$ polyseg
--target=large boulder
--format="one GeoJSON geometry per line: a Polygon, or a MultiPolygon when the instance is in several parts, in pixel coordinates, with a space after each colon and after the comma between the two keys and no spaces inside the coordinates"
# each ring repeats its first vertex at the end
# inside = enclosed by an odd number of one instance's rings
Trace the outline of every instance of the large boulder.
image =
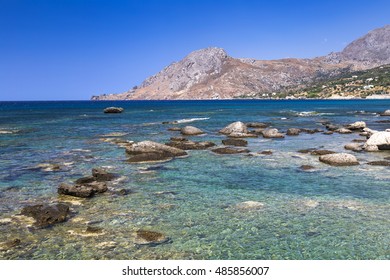
{"type": "Polygon", "coordinates": [[[335,166],[347,166],[358,165],[359,163],[355,156],[350,154],[344,153],[334,153],[336,154],[331,154],[323,155],[319,157],[319,160],[324,163],[335,166]]]}
{"type": "Polygon", "coordinates": [[[221,130],[219,132],[222,134],[228,135],[233,134],[248,134],[248,130],[246,125],[243,123],[239,121],[232,123],[227,126],[221,130]]]}
{"type": "Polygon", "coordinates": [[[190,136],[191,135],[197,135],[204,134],[204,132],[198,128],[197,128],[193,126],[186,126],[182,128],[181,129],[181,134],[190,136]]]}
{"type": "Polygon", "coordinates": [[[160,161],[164,161],[172,159],[176,157],[185,156],[188,154],[184,150],[173,147],[155,142],[151,141],[143,141],[134,144],[126,148],[126,152],[130,157],[128,161],[134,163],[139,162],[160,161]]]}
{"type": "Polygon", "coordinates": [[[67,216],[69,212],[69,206],[62,203],[52,205],[48,205],[38,204],[40,205],[27,206],[22,209],[21,214],[27,216],[34,218],[35,222],[34,226],[41,227],[46,227],[58,223],[65,221],[67,216]]]}
{"type": "Polygon", "coordinates": [[[104,109],[104,113],[121,113],[125,110],[123,108],[119,107],[108,107],[104,109]]]}
{"type": "Polygon", "coordinates": [[[383,131],[379,132],[374,132],[366,142],[363,148],[367,151],[369,151],[390,150],[390,132],[386,131],[383,131]]]}
{"type": "Polygon", "coordinates": [[[281,132],[280,134],[278,130],[279,129],[273,128],[269,129],[265,129],[262,133],[264,138],[284,138],[284,136],[281,132]]]}
{"type": "Polygon", "coordinates": [[[362,130],[367,127],[365,122],[363,121],[358,121],[353,123],[352,123],[346,126],[347,129],[352,130],[362,130]]]}

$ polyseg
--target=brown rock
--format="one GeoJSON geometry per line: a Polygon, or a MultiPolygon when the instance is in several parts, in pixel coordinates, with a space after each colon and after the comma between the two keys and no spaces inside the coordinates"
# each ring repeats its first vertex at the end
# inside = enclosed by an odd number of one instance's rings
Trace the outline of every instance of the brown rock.
{"type": "Polygon", "coordinates": [[[181,134],[190,136],[195,135],[205,134],[204,133],[204,132],[198,128],[191,126],[186,126],[181,129],[181,134]]]}
{"type": "Polygon", "coordinates": [[[224,145],[237,146],[241,146],[243,147],[247,146],[248,143],[249,142],[243,139],[235,139],[230,138],[222,140],[222,142],[224,145]]]}
{"type": "Polygon", "coordinates": [[[27,216],[34,218],[35,222],[34,226],[41,227],[46,227],[58,223],[65,221],[70,207],[62,203],[51,205],[42,205],[42,204],[31,206],[27,206],[22,209],[21,214],[27,216]]]}
{"type": "Polygon", "coordinates": [[[310,154],[313,155],[320,155],[320,156],[322,155],[335,154],[335,152],[327,150],[313,150],[315,151],[311,151],[310,154]]]}
{"type": "Polygon", "coordinates": [[[299,134],[301,130],[297,128],[290,128],[288,129],[286,134],[290,136],[295,136],[299,135],[299,134]]]}
{"type": "Polygon", "coordinates": [[[71,196],[80,197],[85,198],[93,196],[95,193],[94,189],[93,188],[89,186],[79,185],[70,185],[62,183],[58,188],[58,194],[70,195],[71,196]]]}
{"type": "Polygon", "coordinates": [[[356,157],[350,154],[342,153],[336,153],[332,154],[329,154],[323,155],[319,157],[319,160],[324,163],[335,166],[344,166],[359,165],[359,163],[356,158],[356,157]]]}
{"type": "Polygon", "coordinates": [[[219,154],[231,154],[246,153],[251,152],[247,149],[237,148],[227,147],[223,147],[221,148],[217,148],[212,150],[212,152],[219,154]]]}
{"type": "Polygon", "coordinates": [[[123,108],[119,107],[109,107],[104,109],[104,113],[121,113],[125,110],[123,108]]]}
{"type": "Polygon", "coordinates": [[[152,231],[146,230],[138,230],[136,233],[135,240],[135,244],[140,245],[157,245],[165,243],[171,240],[163,234],[159,232],[152,231]]]}

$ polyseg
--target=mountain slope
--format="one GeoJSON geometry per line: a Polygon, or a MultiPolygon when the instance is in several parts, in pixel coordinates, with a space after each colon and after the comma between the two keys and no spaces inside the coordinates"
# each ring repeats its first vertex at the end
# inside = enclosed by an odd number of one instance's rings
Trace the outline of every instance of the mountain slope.
{"type": "Polygon", "coordinates": [[[93,100],[160,99],[226,99],[244,96],[257,96],[264,93],[281,92],[302,87],[313,82],[326,80],[352,71],[368,69],[381,65],[390,63],[390,25],[372,31],[348,45],[343,51],[312,59],[289,59],[271,60],[239,59],[229,57],[225,50],[218,48],[208,48],[192,52],[183,59],[168,66],[154,76],[148,78],[137,88],[124,93],[96,96],[92,97],[93,100]]]}

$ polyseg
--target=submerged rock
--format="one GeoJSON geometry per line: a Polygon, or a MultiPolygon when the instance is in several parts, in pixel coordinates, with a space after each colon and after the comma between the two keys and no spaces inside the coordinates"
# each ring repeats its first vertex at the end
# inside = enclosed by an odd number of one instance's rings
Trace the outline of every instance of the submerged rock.
{"type": "Polygon", "coordinates": [[[235,208],[239,210],[258,210],[263,208],[264,206],[264,204],[260,202],[256,201],[244,201],[246,202],[242,202],[235,205],[235,208]]]}
{"type": "Polygon", "coordinates": [[[313,150],[309,153],[312,155],[321,155],[319,156],[323,155],[334,154],[336,153],[334,151],[326,150],[313,150]]]}
{"type": "Polygon", "coordinates": [[[335,153],[333,154],[329,154],[320,156],[319,159],[322,162],[330,165],[337,166],[345,166],[358,165],[359,163],[355,156],[350,154],[344,153],[335,153]]]}
{"type": "Polygon", "coordinates": [[[165,243],[170,241],[170,238],[159,232],[152,231],[146,230],[138,230],[135,234],[135,244],[140,245],[157,245],[165,243]]]}
{"type": "Polygon", "coordinates": [[[218,154],[231,154],[246,153],[251,152],[247,149],[240,148],[226,147],[220,147],[222,148],[218,148],[211,150],[211,151],[218,154]]]}
{"type": "Polygon", "coordinates": [[[315,167],[310,165],[304,165],[300,166],[300,169],[304,171],[309,171],[315,169],[315,167]]]}
{"type": "Polygon", "coordinates": [[[363,148],[367,151],[373,151],[386,150],[390,150],[390,132],[384,131],[380,131],[382,132],[377,132],[372,134],[370,138],[365,143],[363,148]]]}
{"type": "Polygon", "coordinates": [[[265,155],[271,155],[274,153],[270,150],[263,150],[265,151],[258,152],[258,154],[265,155]]]}
{"type": "Polygon", "coordinates": [[[197,128],[193,126],[186,126],[182,128],[181,129],[181,134],[190,136],[193,135],[199,135],[204,134],[204,132],[198,128],[197,128]]]}
{"type": "Polygon", "coordinates": [[[366,163],[369,165],[378,166],[390,166],[390,161],[382,160],[380,161],[374,161],[366,163]]]}
{"type": "Polygon", "coordinates": [[[284,138],[284,135],[281,133],[279,133],[278,129],[274,128],[270,129],[265,129],[262,133],[264,138],[284,138]]]}
{"type": "Polygon", "coordinates": [[[15,238],[13,239],[8,241],[2,242],[0,244],[0,251],[7,251],[11,249],[20,245],[21,244],[21,240],[19,238],[15,238]]]}
{"type": "Polygon", "coordinates": [[[225,145],[236,146],[240,146],[244,147],[247,146],[248,143],[249,142],[243,139],[237,139],[230,138],[222,140],[222,143],[225,145]]]}
{"type": "Polygon", "coordinates": [[[108,107],[104,109],[104,113],[121,113],[125,110],[123,108],[119,107],[108,107]]]}
{"type": "Polygon", "coordinates": [[[69,206],[62,203],[51,205],[42,205],[42,204],[31,206],[27,206],[22,209],[21,214],[25,216],[32,217],[35,221],[35,226],[40,227],[46,227],[57,223],[64,222],[69,212],[69,206]]]}
{"type": "Polygon", "coordinates": [[[43,163],[35,166],[34,169],[40,169],[42,171],[46,172],[61,171],[61,166],[59,164],[47,163],[43,163]]]}

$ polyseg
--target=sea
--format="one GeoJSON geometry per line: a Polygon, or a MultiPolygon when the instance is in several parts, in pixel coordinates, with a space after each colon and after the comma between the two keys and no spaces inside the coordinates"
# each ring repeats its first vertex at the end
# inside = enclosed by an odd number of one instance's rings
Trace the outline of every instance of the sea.
{"type": "Polygon", "coordinates": [[[247,138],[250,154],[222,155],[206,150],[188,151],[189,156],[162,163],[129,163],[124,149],[108,139],[117,138],[136,142],[146,140],[165,143],[172,137],[180,136],[180,132],[167,130],[171,127],[191,125],[204,130],[204,135],[188,137],[195,141],[213,141],[218,147],[226,137],[217,132],[234,121],[266,123],[284,133],[289,128],[325,129],[323,122],[344,125],[363,120],[371,130],[384,130],[390,127],[390,117],[380,116],[380,112],[390,109],[390,100],[215,100],[209,101],[97,101],[0,102],[0,260],[33,259],[90,260],[101,259],[154,260],[158,259],[245,260],[274,259],[280,260],[335,259],[367,259],[371,260],[390,259],[390,167],[367,165],[369,161],[390,160],[390,151],[370,152],[346,151],[343,146],[357,139],[366,140],[359,133],[345,134],[302,133],[298,136],[287,136],[281,139],[247,138]],[[77,198],[57,194],[57,188],[62,183],[71,183],[80,177],[89,176],[94,167],[102,167],[118,176],[109,185],[109,191],[90,198],[77,198]],[[41,204],[54,204],[59,202],[69,204],[70,212],[66,221],[46,228],[37,228],[20,211],[27,206],[41,204]],[[297,152],[302,149],[323,149],[354,154],[361,164],[355,166],[339,167],[327,165],[319,161],[318,156],[297,152]],[[167,237],[168,242],[143,245],[134,241],[138,230],[158,231],[167,237]],[[125,108],[122,114],[103,114],[103,108],[117,106],[125,108]],[[248,201],[258,202],[262,206],[248,209],[239,206],[248,201]],[[312,165],[314,169],[307,171],[301,169],[301,165],[312,165]],[[127,195],[117,194],[120,189],[129,190],[127,195]],[[260,153],[269,150],[272,154],[260,153]],[[14,241],[16,246],[7,246],[14,241]],[[58,168],[50,168],[54,163],[58,168]]]}

